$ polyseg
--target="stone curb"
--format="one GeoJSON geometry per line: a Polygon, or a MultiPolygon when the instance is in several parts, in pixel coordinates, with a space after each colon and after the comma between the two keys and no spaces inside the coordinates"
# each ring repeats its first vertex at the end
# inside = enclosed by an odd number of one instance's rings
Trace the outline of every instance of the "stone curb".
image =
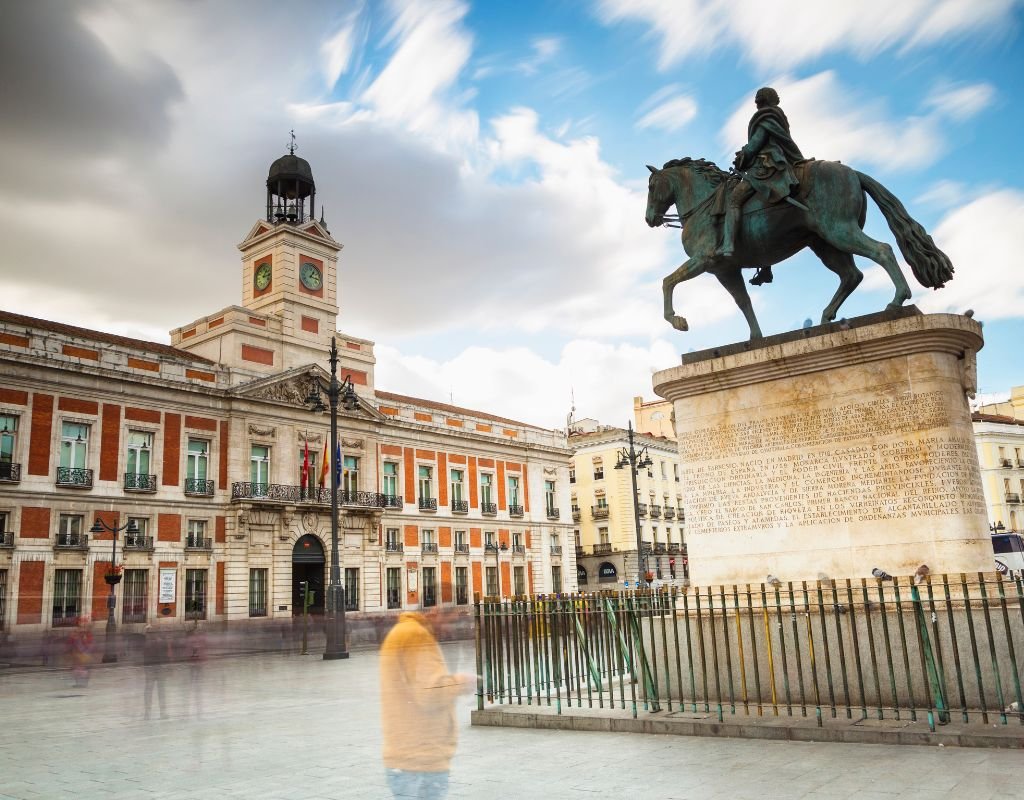
{"type": "Polygon", "coordinates": [[[928,730],[926,718],[922,713],[917,721],[823,719],[820,728],[813,717],[744,717],[718,722],[715,713],[663,712],[655,714],[644,712],[635,720],[628,711],[576,709],[558,715],[554,708],[531,706],[499,706],[471,712],[471,725],[483,727],[504,727],[716,737],[787,741],[854,743],[862,744],[943,746],[1024,749],[1024,727],[1014,721],[1007,725],[967,725],[951,723],[940,727],[933,733],[928,730]]]}

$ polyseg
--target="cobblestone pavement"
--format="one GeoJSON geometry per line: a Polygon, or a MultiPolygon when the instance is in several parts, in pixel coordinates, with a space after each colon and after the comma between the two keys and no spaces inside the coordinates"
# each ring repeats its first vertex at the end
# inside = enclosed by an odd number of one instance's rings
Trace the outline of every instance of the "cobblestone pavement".
{"type": "MultiPolygon", "coordinates": [[[[376,651],[355,651],[349,661],[324,662],[318,655],[268,655],[211,660],[195,673],[187,663],[166,667],[166,719],[159,718],[159,697],[153,699],[154,720],[143,719],[143,673],[140,667],[122,665],[93,669],[88,688],[75,688],[67,671],[0,674],[0,798],[388,798],[380,757],[376,651]]],[[[451,798],[700,798],[704,800],[818,797],[875,800],[1021,798],[1024,794],[1021,752],[951,748],[801,743],[469,727],[473,696],[462,702],[460,745],[452,770],[451,798]]],[[[446,654],[455,671],[473,670],[471,643],[446,644],[446,654]]]]}

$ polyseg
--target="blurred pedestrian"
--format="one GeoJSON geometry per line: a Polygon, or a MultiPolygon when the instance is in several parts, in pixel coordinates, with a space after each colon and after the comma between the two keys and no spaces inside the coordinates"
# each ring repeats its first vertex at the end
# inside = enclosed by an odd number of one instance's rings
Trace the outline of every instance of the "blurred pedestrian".
{"type": "Polygon", "coordinates": [[[475,684],[475,675],[450,673],[432,628],[441,620],[442,612],[434,611],[429,616],[414,612],[403,613],[382,644],[380,652],[383,758],[390,790],[395,797],[439,800],[447,795],[450,764],[457,745],[455,702],[459,695],[471,692],[475,684]]]}
{"type": "Polygon", "coordinates": [[[204,679],[203,673],[207,657],[207,638],[204,630],[200,628],[198,621],[194,621],[185,638],[185,651],[188,660],[190,677],[189,684],[189,700],[187,707],[190,712],[193,708],[196,717],[200,719],[203,715],[203,688],[202,683],[204,679]]]}
{"type": "Polygon", "coordinates": [[[152,625],[146,625],[145,630],[145,639],[143,655],[143,660],[145,676],[144,697],[144,719],[151,719],[152,696],[155,690],[158,697],[160,716],[163,720],[167,718],[165,689],[164,684],[164,671],[171,660],[170,641],[162,632],[154,629],[152,625]]]}
{"type": "Polygon", "coordinates": [[[73,686],[83,688],[88,686],[90,669],[92,660],[93,638],[88,618],[84,617],[79,617],[74,628],[69,634],[67,642],[69,658],[72,670],[73,686]]]}

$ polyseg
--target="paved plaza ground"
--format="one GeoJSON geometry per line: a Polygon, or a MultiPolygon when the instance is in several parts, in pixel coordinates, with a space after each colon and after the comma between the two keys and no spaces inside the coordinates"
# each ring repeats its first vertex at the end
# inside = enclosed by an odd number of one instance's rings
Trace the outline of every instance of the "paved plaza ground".
{"type": "MultiPolygon", "coordinates": [[[[74,688],[65,671],[0,672],[0,798],[389,798],[381,764],[376,651],[355,651],[348,661],[324,662],[318,655],[274,654],[209,660],[196,674],[187,663],[166,667],[166,719],[159,719],[158,699],[154,697],[154,720],[143,719],[143,668],[129,665],[95,668],[87,688],[74,688]]],[[[700,798],[704,800],[820,797],[876,800],[1021,798],[1024,794],[1024,762],[1019,751],[924,747],[773,742],[668,736],[470,727],[468,715],[476,700],[471,695],[461,700],[459,749],[452,768],[451,798],[700,798]]],[[[455,670],[473,671],[472,644],[445,644],[446,655],[455,670]]]]}

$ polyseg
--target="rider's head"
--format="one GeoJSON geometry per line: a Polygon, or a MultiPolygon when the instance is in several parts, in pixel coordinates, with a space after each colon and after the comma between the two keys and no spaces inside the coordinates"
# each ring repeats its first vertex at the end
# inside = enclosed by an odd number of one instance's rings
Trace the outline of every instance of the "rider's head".
{"type": "Polygon", "coordinates": [[[778,106],[780,102],[779,96],[775,90],[769,87],[765,87],[758,90],[755,96],[755,103],[758,108],[764,108],[770,106],[778,106]]]}

